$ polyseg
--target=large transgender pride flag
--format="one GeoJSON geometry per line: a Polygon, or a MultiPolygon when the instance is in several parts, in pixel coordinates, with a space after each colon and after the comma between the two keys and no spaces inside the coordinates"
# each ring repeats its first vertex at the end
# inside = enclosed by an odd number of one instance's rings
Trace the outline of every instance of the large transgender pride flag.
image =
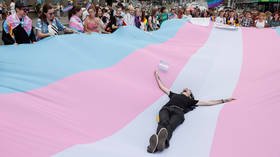
{"type": "Polygon", "coordinates": [[[279,62],[280,54],[280,31],[275,29],[240,28],[236,31],[217,29],[211,24],[207,26],[200,26],[181,20],[172,20],[166,22],[160,30],[150,33],[146,33],[132,27],[124,27],[109,35],[99,34],[78,34],[53,37],[31,45],[7,46],[0,46],[0,157],[7,157],[156,157],[280,157],[280,128],[279,124],[280,114],[280,66],[279,62]],[[210,107],[199,107],[186,115],[186,121],[174,132],[170,148],[161,153],[147,154],[146,149],[150,135],[154,133],[156,128],[156,122],[155,118],[161,106],[168,101],[168,97],[159,90],[153,77],[153,73],[161,59],[169,64],[169,71],[160,73],[163,80],[174,92],[179,92],[185,87],[191,88],[196,98],[202,100],[232,97],[238,99],[231,103],[210,107]]]}

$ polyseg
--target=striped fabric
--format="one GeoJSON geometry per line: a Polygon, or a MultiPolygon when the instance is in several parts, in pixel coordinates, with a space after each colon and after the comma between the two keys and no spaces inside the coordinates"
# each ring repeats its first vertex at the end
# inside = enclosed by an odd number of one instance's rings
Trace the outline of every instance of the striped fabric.
{"type": "Polygon", "coordinates": [[[279,119],[280,67],[279,61],[280,37],[276,29],[270,29],[240,28],[234,31],[215,28],[211,23],[198,26],[182,20],[167,20],[158,31],[146,33],[134,27],[122,27],[112,34],[74,34],[66,36],[57,36],[31,45],[5,46],[0,46],[0,116],[0,151],[2,157],[46,157],[50,156],[61,157],[144,157],[155,156],[178,157],[186,156],[197,157],[278,157],[280,153],[279,119]],[[150,135],[155,133],[157,123],[155,119],[161,107],[168,101],[168,97],[159,90],[154,79],[153,74],[161,60],[170,66],[166,72],[160,72],[161,77],[165,84],[173,91],[179,93],[186,87],[191,89],[196,99],[201,100],[217,99],[233,97],[237,100],[227,104],[210,107],[198,107],[193,111],[185,115],[185,122],[174,133],[170,142],[170,147],[162,153],[154,154],[147,154],[146,149],[150,135]]]}
{"type": "Polygon", "coordinates": [[[83,23],[81,19],[82,18],[80,18],[75,15],[73,15],[70,19],[69,23],[69,27],[75,31],[78,32],[84,32],[84,28],[83,23]]]}
{"type": "Polygon", "coordinates": [[[213,8],[218,6],[222,3],[223,3],[224,0],[207,0],[208,8],[213,8]]]}
{"type": "Polygon", "coordinates": [[[3,30],[7,33],[9,33],[13,38],[13,34],[12,30],[17,27],[17,26],[21,24],[24,29],[28,35],[30,35],[32,27],[32,21],[28,16],[24,16],[21,21],[16,14],[14,14],[9,16],[8,16],[3,25],[3,30]]]}
{"type": "Polygon", "coordinates": [[[52,35],[58,35],[59,32],[57,26],[56,26],[52,24],[51,24],[49,25],[48,26],[48,32],[52,35]]]}

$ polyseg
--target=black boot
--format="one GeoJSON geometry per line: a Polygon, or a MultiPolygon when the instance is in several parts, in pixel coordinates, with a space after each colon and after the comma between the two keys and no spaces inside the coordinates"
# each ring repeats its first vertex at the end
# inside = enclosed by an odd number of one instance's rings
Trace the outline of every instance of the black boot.
{"type": "Polygon", "coordinates": [[[154,153],[156,150],[158,143],[158,136],[155,134],[154,134],[150,137],[149,142],[150,144],[147,148],[147,152],[152,153],[154,153]]]}
{"type": "Polygon", "coordinates": [[[165,128],[161,128],[159,132],[158,133],[158,141],[157,150],[159,151],[163,151],[166,147],[166,141],[168,137],[168,130],[165,128]]]}

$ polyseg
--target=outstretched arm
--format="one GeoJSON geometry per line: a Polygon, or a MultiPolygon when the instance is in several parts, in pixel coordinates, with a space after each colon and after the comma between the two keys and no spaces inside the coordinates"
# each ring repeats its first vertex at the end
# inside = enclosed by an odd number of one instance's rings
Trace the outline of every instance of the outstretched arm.
{"type": "Polygon", "coordinates": [[[203,101],[198,100],[200,101],[195,105],[202,106],[211,106],[220,104],[230,102],[237,99],[232,98],[229,98],[227,99],[213,100],[203,101]]]}
{"type": "Polygon", "coordinates": [[[155,71],[154,74],[156,81],[159,87],[162,91],[168,95],[170,91],[167,87],[165,87],[161,80],[159,76],[158,71],[155,71]]]}

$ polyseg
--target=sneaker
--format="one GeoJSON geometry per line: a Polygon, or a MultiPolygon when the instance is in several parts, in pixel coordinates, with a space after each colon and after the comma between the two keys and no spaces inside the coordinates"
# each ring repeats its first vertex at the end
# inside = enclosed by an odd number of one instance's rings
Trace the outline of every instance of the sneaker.
{"type": "Polygon", "coordinates": [[[162,151],[166,148],[165,144],[168,137],[168,130],[165,128],[161,128],[159,132],[158,133],[158,142],[157,149],[158,151],[162,151]]]}
{"type": "Polygon", "coordinates": [[[147,152],[152,153],[154,153],[156,150],[158,143],[158,136],[155,134],[154,134],[150,137],[149,142],[150,144],[147,148],[147,152]]]}

